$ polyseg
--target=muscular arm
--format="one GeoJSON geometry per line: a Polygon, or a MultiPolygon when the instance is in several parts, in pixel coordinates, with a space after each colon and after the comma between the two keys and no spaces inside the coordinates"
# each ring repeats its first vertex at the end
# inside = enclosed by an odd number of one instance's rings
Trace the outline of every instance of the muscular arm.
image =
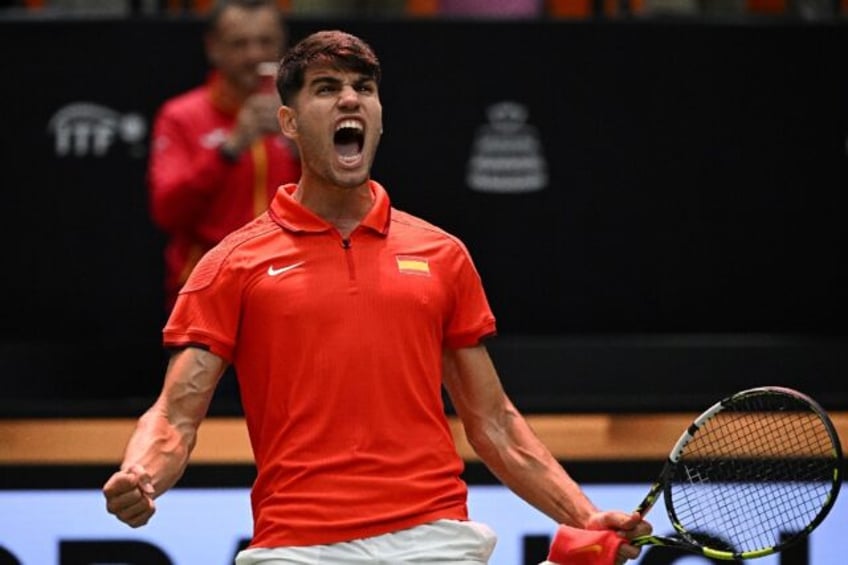
{"type": "Polygon", "coordinates": [[[198,429],[206,414],[216,386],[226,366],[225,360],[202,349],[189,347],[173,355],[169,364],[162,391],[156,401],[139,420],[137,426],[128,443],[120,470],[113,475],[103,487],[108,511],[135,528],[147,522],[155,510],[154,499],[173,486],[182,476],[196,442],[198,429]]]}
{"type": "MultiPolygon", "coordinates": [[[[483,461],[501,482],[526,501],[559,523],[586,529],[612,529],[629,539],[650,533],[652,527],[637,514],[614,511],[599,511],[588,499],[578,485],[566,472],[536,435],[506,395],[486,349],[481,346],[445,351],[443,359],[443,379],[471,445],[483,461]]],[[[639,555],[641,549],[625,542],[619,549],[615,562],[618,565],[639,555]]]]}
{"type": "Polygon", "coordinates": [[[585,528],[591,517],[597,510],[535,434],[506,395],[485,347],[481,346],[446,351],[444,355],[444,382],[458,415],[462,421],[468,441],[489,469],[512,491],[557,522],[585,528]]]}

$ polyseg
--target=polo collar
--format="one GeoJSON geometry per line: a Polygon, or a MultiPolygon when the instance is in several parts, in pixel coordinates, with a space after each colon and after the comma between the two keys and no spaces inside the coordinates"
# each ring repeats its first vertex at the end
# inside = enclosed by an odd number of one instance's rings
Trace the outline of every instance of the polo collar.
{"type": "MultiPolygon", "coordinates": [[[[292,232],[322,232],[334,229],[332,225],[294,199],[292,195],[297,188],[297,184],[285,184],[278,189],[271,203],[269,211],[271,218],[285,229],[292,232]]],[[[358,227],[363,227],[383,236],[387,235],[390,223],[391,205],[387,192],[377,181],[369,180],[369,186],[373,199],[372,207],[360,223],[358,227]]]]}

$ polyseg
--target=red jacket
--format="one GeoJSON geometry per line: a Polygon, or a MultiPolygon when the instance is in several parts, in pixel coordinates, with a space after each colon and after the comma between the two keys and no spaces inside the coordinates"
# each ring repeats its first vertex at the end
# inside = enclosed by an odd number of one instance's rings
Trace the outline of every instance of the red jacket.
{"type": "Polygon", "coordinates": [[[168,310],[173,305],[178,291],[201,256],[229,233],[265,211],[278,186],[299,180],[300,168],[295,150],[282,135],[265,137],[243,153],[234,164],[220,155],[218,148],[235,124],[238,106],[228,101],[218,75],[213,73],[207,83],[167,101],[159,111],[154,122],[152,148],[148,174],[149,193],[152,217],[156,225],[168,235],[165,251],[165,290],[168,310]]]}

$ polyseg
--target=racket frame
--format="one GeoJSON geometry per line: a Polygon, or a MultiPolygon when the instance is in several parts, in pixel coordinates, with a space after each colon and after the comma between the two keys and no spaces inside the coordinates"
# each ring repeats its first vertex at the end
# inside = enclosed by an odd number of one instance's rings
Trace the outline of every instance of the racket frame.
{"type": "Polygon", "coordinates": [[[652,508],[661,495],[664,495],[667,514],[674,529],[682,539],[651,535],[634,538],[630,543],[637,546],[653,545],[668,547],[676,547],[719,560],[734,560],[758,558],[776,553],[806,537],[824,520],[832,508],[840,490],[842,480],[841,469],[843,462],[843,455],[839,437],[826,411],[812,398],[794,389],[776,386],[763,386],[740,391],[715,403],[697,417],[689,427],[679,437],[671,451],[658,478],[651,486],[648,493],[635,510],[644,517],[652,508]],[[692,538],[676,518],[670,494],[671,486],[670,479],[686,446],[700,429],[712,418],[737,402],[740,398],[775,393],[790,396],[810,406],[811,410],[821,419],[831,440],[835,463],[831,492],[816,517],[802,530],[776,546],[743,552],[731,552],[707,547],[692,538]]]}

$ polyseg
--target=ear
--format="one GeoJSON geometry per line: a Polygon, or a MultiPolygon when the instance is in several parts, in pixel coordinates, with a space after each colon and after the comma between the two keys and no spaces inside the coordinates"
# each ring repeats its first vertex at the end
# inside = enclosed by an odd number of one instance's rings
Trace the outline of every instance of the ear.
{"type": "Polygon", "coordinates": [[[277,116],[281,131],[285,136],[293,140],[296,140],[298,136],[297,120],[296,111],[289,106],[283,105],[279,108],[277,116]]]}

